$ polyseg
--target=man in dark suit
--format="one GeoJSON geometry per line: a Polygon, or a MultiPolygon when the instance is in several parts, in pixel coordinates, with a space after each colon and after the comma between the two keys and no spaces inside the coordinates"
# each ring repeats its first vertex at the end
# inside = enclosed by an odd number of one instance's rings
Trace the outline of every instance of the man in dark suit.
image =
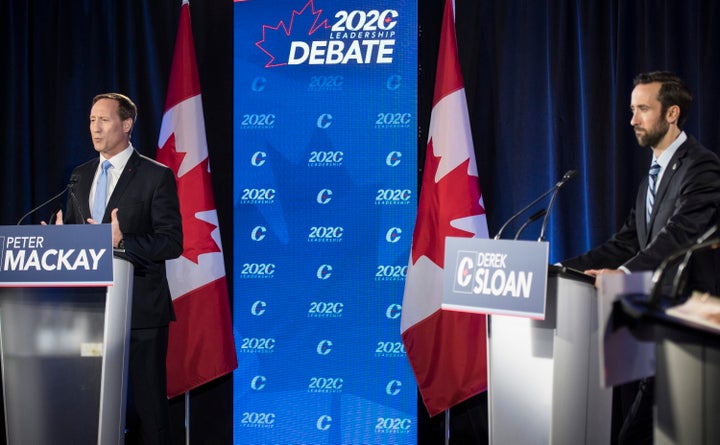
{"type": "Polygon", "coordinates": [[[116,93],[100,94],[94,98],[90,115],[90,132],[94,147],[99,156],[75,168],[71,174],[78,179],[74,189],[77,199],[69,199],[64,223],[111,223],[113,247],[120,249],[134,265],[133,292],[129,368],[128,421],[129,433],[125,443],[169,444],[169,413],[166,378],[166,360],[168,341],[168,326],[174,315],[165,269],[165,261],[179,257],[183,250],[182,230],[176,184],[173,172],[169,168],[137,153],[129,140],[137,114],[136,106],[128,97],[116,93]],[[98,187],[98,180],[103,174],[105,169],[104,186],[98,187]],[[133,422],[138,422],[138,432],[133,427],[133,422]],[[101,212],[93,215],[90,210],[101,212]],[[105,209],[98,210],[96,204],[105,209]]]}
{"type": "MultiPolygon", "coordinates": [[[[649,175],[640,183],[634,207],[620,229],[605,243],[579,256],[562,261],[563,266],[583,270],[595,276],[605,273],[626,273],[656,269],[667,257],[691,244],[719,222],[720,188],[720,159],[681,129],[687,117],[693,97],[682,81],[669,72],[652,72],[639,75],[635,78],[630,107],[632,114],[631,123],[640,146],[650,148],[653,156],[649,175]]],[[[621,396],[613,402],[618,405],[623,424],[614,423],[613,428],[618,443],[652,443],[652,427],[653,380],[649,379],[622,386],[615,394],[621,396]]],[[[715,252],[707,252],[695,258],[689,270],[687,289],[720,294],[720,260],[715,252]]]]}

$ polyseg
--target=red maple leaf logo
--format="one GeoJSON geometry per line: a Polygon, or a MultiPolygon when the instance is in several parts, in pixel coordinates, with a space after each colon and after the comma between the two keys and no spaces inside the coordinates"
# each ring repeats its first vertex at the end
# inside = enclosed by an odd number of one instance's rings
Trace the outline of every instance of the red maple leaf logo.
{"type": "Polygon", "coordinates": [[[276,60],[275,53],[280,54],[288,54],[293,33],[298,34],[298,38],[302,39],[312,35],[321,28],[324,29],[329,28],[327,19],[320,21],[320,17],[322,13],[322,9],[315,9],[314,0],[309,0],[301,10],[293,10],[287,25],[282,19],[275,26],[263,25],[262,30],[262,39],[255,44],[259,49],[269,56],[270,60],[266,63],[265,68],[287,65],[287,60],[276,60]]]}
{"type": "Polygon", "coordinates": [[[444,257],[445,237],[449,236],[464,237],[471,237],[475,234],[451,226],[451,222],[457,219],[484,214],[485,210],[480,204],[481,194],[477,177],[468,175],[469,158],[444,176],[436,183],[434,179],[438,170],[441,157],[433,156],[432,139],[428,145],[428,155],[424,172],[416,226],[413,233],[412,252],[412,260],[414,265],[421,256],[426,256],[441,268],[444,268],[444,257]]]}
{"type": "Polygon", "coordinates": [[[205,159],[181,177],[176,176],[186,153],[177,153],[174,134],[172,133],[162,148],[164,155],[161,161],[174,171],[177,184],[183,230],[183,256],[197,264],[199,255],[206,253],[221,252],[220,248],[211,236],[212,232],[217,226],[197,218],[197,214],[205,211],[216,210],[208,167],[208,158],[205,159]]]}

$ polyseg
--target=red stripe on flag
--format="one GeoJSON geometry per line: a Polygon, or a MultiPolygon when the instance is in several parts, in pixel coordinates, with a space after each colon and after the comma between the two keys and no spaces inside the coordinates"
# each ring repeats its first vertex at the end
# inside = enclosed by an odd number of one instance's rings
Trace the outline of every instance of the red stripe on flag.
{"type": "Polygon", "coordinates": [[[176,39],[165,105],[165,111],[187,99],[201,93],[199,78],[196,61],[194,42],[192,34],[189,4],[183,4],[181,8],[178,31],[176,39]]]}
{"type": "Polygon", "coordinates": [[[479,183],[462,78],[455,39],[452,0],[446,0],[440,40],[434,99],[425,164],[403,302],[401,330],[406,352],[428,413],[433,416],[487,389],[486,317],[480,314],[445,311],[441,309],[445,242],[445,237],[487,237],[487,226],[479,183]]]}
{"type": "Polygon", "coordinates": [[[486,322],[484,316],[460,312],[439,310],[404,332],[402,336],[406,351],[409,357],[414,357],[413,369],[421,395],[430,415],[435,415],[487,389],[487,367],[486,322]]]}
{"type": "Polygon", "coordinates": [[[182,6],[166,101],[158,145],[157,160],[173,170],[178,184],[178,194],[183,227],[183,256],[168,262],[166,267],[175,309],[177,321],[170,325],[167,367],[169,397],[173,397],[230,372],[238,366],[234,343],[225,270],[211,180],[199,82],[190,19],[189,4],[185,1],[182,6]]]}
{"type": "Polygon", "coordinates": [[[168,356],[178,358],[168,369],[168,397],[173,397],[195,388],[207,382],[232,371],[237,367],[235,348],[222,347],[228,337],[232,337],[230,312],[226,279],[224,276],[173,301],[178,321],[170,324],[170,342],[168,356]]]}

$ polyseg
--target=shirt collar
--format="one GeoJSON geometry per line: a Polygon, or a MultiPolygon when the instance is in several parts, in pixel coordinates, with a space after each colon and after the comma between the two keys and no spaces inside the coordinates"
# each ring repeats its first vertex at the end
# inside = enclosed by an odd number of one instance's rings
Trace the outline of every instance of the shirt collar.
{"type": "Polygon", "coordinates": [[[105,160],[109,160],[112,165],[115,171],[122,171],[127,163],[129,159],[134,151],[134,146],[131,144],[125,149],[111,158],[107,159],[100,155],[100,166],[105,160]]]}
{"type": "Polygon", "coordinates": [[[683,130],[680,134],[657,159],[653,155],[653,162],[657,162],[661,167],[662,171],[667,166],[679,147],[687,140],[687,136],[683,130]]]}

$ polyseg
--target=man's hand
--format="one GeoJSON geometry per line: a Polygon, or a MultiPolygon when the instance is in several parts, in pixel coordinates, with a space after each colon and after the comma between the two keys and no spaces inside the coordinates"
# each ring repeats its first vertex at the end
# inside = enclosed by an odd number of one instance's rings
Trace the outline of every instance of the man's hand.
{"type": "Polygon", "coordinates": [[[118,247],[119,243],[123,238],[123,234],[121,230],[119,225],[119,221],[117,217],[118,209],[116,208],[112,210],[111,215],[112,239],[113,247],[118,247]]]}
{"type": "Polygon", "coordinates": [[[599,276],[606,274],[624,274],[625,272],[619,269],[590,269],[583,272],[594,277],[595,277],[595,287],[597,288],[599,284],[599,276]]]}
{"type": "MultiPolygon", "coordinates": [[[[63,215],[62,210],[58,210],[57,214],[56,212],[56,217],[54,225],[63,225],[63,215]]],[[[47,225],[47,223],[45,221],[41,221],[41,225],[47,225]]]]}
{"type": "MultiPolygon", "coordinates": [[[[120,228],[118,217],[117,219],[118,208],[114,208],[111,212],[112,243],[113,247],[117,248],[119,243],[123,238],[123,234],[120,228]]],[[[91,224],[98,224],[100,223],[91,218],[87,218],[87,222],[91,224]]]]}

